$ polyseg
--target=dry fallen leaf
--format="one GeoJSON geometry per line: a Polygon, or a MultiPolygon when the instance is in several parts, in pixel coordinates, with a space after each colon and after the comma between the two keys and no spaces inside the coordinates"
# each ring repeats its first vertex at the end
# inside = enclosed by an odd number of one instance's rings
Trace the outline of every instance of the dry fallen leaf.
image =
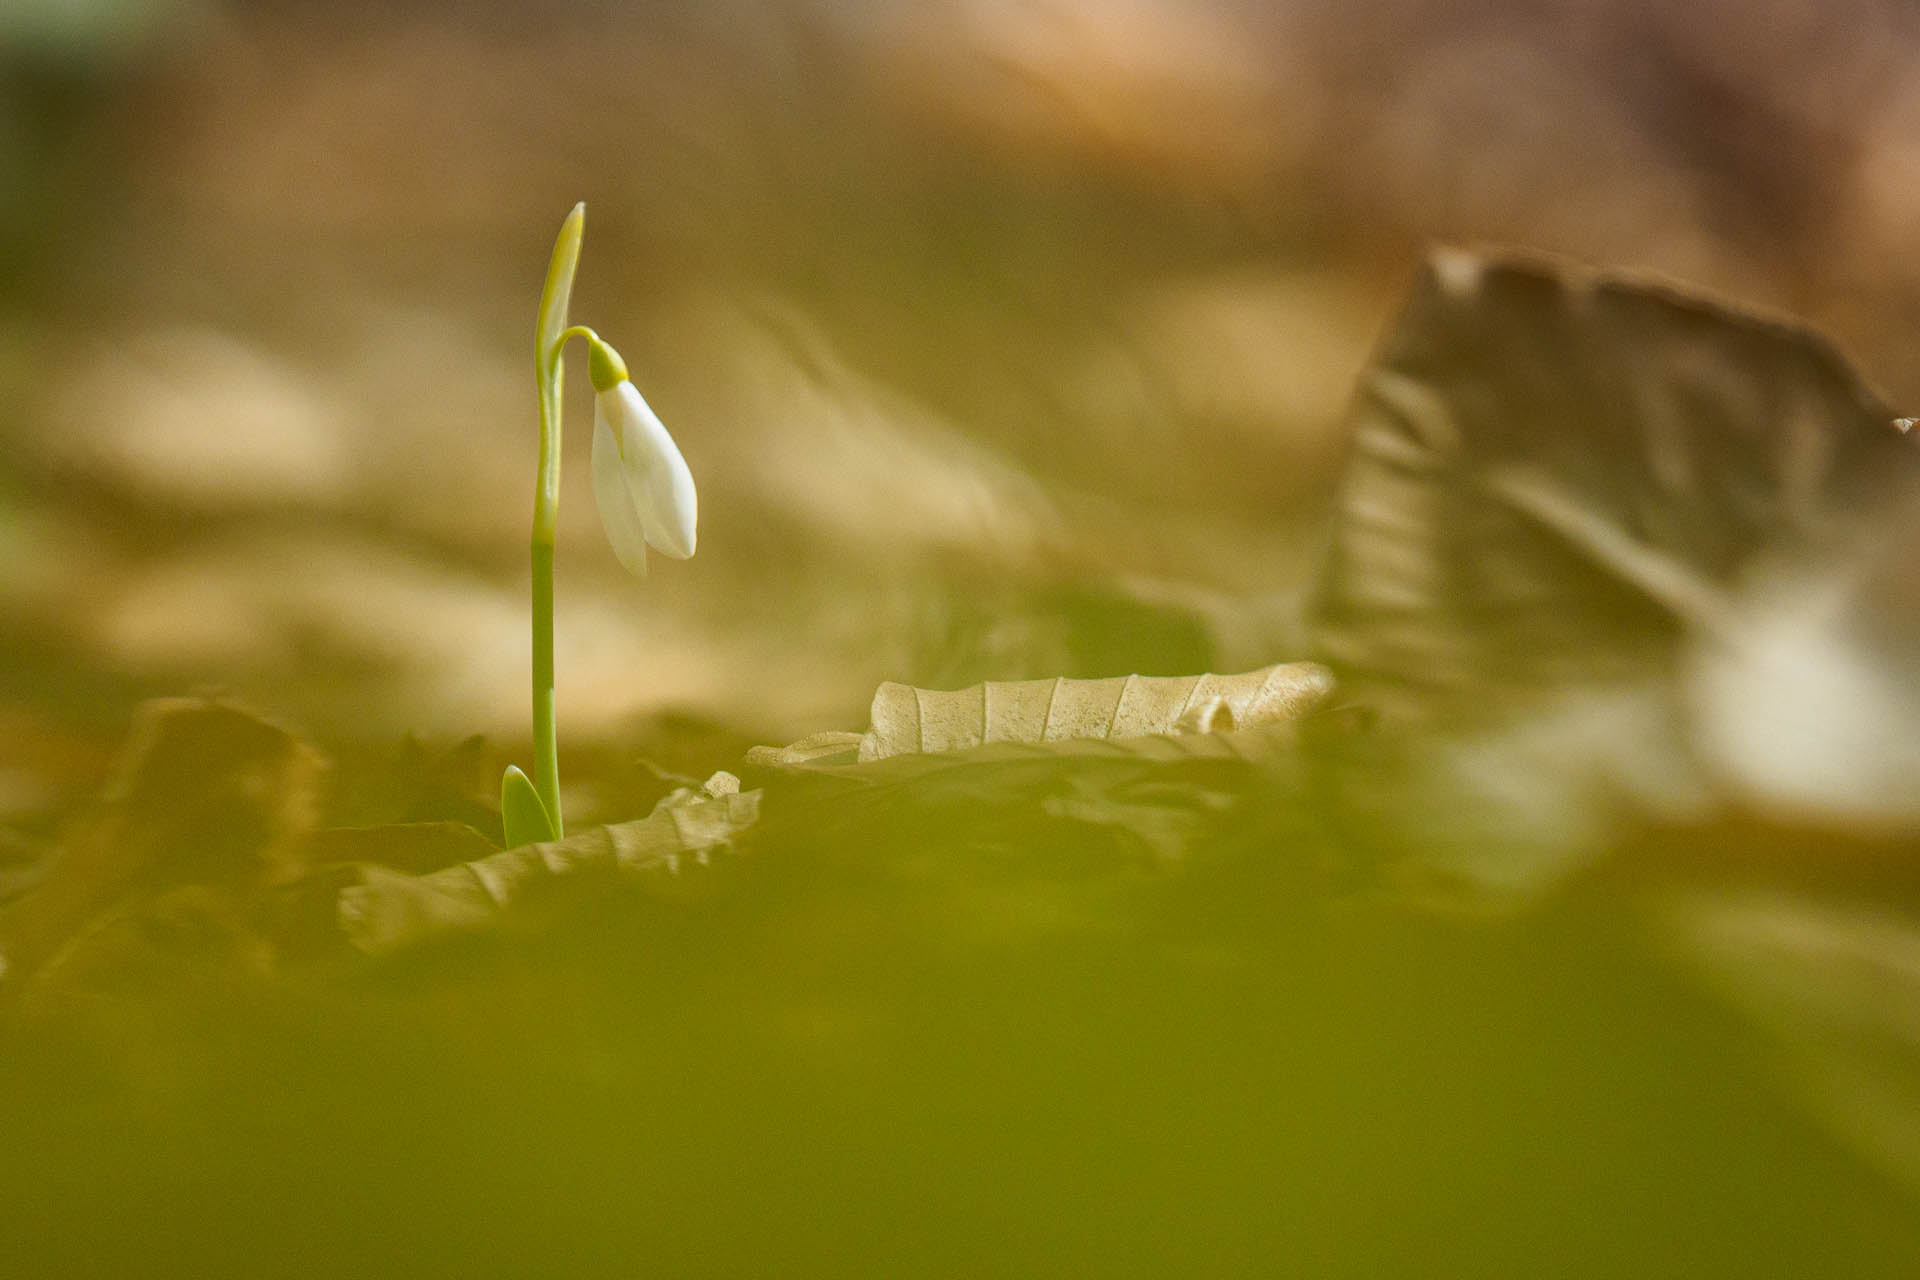
{"type": "Polygon", "coordinates": [[[864,762],[902,754],[953,751],[998,742],[1039,743],[1078,739],[1123,739],[1181,732],[1182,719],[1197,710],[1211,710],[1211,724],[1223,706],[1231,712],[1231,727],[1249,728],[1294,719],[1319,706],[1333,689],[1330,672],[1312,663],[1276,664],[1245,674],[1167,677],[1129,676],[1090,680],[1065,679],[986,683],[956,691],[931,691],[891,682],[881,685],[872,704],[872,726],[860,743],[859,758],[864,762]]]}
{"type": "Polygon", "coordinates": [[[1294,720],[1322,707],[1334,688],[1330,672],[1314,663],[1289,663],[1238,674],[1155,677],[1137,675],[1089,680],[1061,678],[1010,682],[988,682],[953,691],[929,690],[894,682],[881,684],[871,704],[871,728],[863,735],[841,733],[815,734],[785,748],[757,748],[748,755],[749,763],[778,767],[869,762],[904,755],[960,751],[997,743],[1032,745],[1080,740],[1114,740],[1256,728],[1294,720]]]}
{"type": "Polygon", "coordinates": [[[311,747],[287,731],[235,706],[207,699],[162,699],[143,705],[96,807],[78,826],[37,884],[0,912],[0,978],[18,984],[86,935],[91,923],[183,887],[205,885],[240,894],[292,876],[303,867],[306,837],[314,822],[324,761],[311,747]]]}
{"type": "MultiPolygon", "coordinates": [[[[1797,761],[1808,721],[1853,744],[1895,742],[1908,795],[1920,786],[1913,729],[1887,730],[1891,700],[1836,696],[1855,661],[1891,688],[1908,686],[1916,612],[1890,628],[1841,588],[1864,573],[1859,548],[1899,543],[1902,526],[1885,518],[1920,492],[1920,448],[1821,335],[1791,322],[1751,314],[1659,284],[1520,255],[1444,250],[1434,253],[1360,383],[1349,418],[1351,447],[1308,620],[1315,653],[1335,670],[1347,696],[1376,710],[1386,732],[1358,745],[1336,779],[1356,842],[1373,840],[1477,891],[1540,890],[1647,824],[1700,823],[1726,807],[1761,807],[1769,798],[1727,776],[1750,773],[1754,742],[1782,744],[1760,761],[1771,778],[1814,775],[1797,761]],[[1838,594],[1838,626],[1858,647],[1803,645],[1793,627],[1762,628],[1782,611],[1754,588],[1780,562],[1802,573],[1784,607],[1796,622],[1808,601],[1838,594]],[[1725,749],[1730,727],[1750,750],[1725,749]]],[[[1841,787],[1796,799],[1799,814],[1840,819],[1841,787]]]]}
{"type": "Polygon", "coordinates": [[[1745,313],[1648,281],[1599,274],[1535,258],[1445,250],[1434,253],[1359,386],[1349,418],[1350,452],[1311,614],[1315,644],[1353,695],[1375,704],[1388,719],[1420,724],[1464,716],[1503,715],[1582,684],[1665,677],[1686,638],[1722,639],[1734,622],[1730,597],[1760,554],[1841,545],[1889,487],[1920,482],[1920,450],[1891,425],[1891,414],[1820,335],[1794,324],[1745,313]]]}
{"type": "MultiPolygon", "coordinates": [[[[1227,804],[1211,780],[1157,775],[1169,766],[1241,768],[1270,750],[1269,731],[1321,707],[1333,688],[1325,668],[1300,662],[1239,674],[990,683],[948,693],[884,683],[874,695],[872,728],[866,733],[830,732],[811,735],[783,748],[754,748],[748,764],[826,781],[828,792],[793,792],[788,820],[819,832],[854,829],[877,818],[873,804],[848,805],[849,789],[931,814],[949,805],[1026,808],[1042,819],[1128,834],[1165,859],[1204,833],[1227,804]]],[[[760,821],[761,791],[740,792],[738,778],[719,772],[698,793],[682,787],[641,821],[593,828],[558,842],[534,844],[424,875],[408,875],[374,862],[361,867],[361,882],[341,891],[338,916],[345,935],[361,951],[379,955],[444,933],[487,927],[535,885],[596,869],[677,872],[685,861],[700,863],[760,821]]]]}
{"type": "Polygon", "coordinates": [[[701,793],[683,789],[661,801],[645,819],[584,830],[557,842],[531,844],[422,876],[409,875],[372,862],[361,867],[361,881],[340,891],[338,921],[349,942],[364,953],[378,955],[442,934],[485,927],[526,896],[530,887],[568,876],[608,869],[641,873],[677,873],[685,863],[704,864],[711,853],[754,824],[759,815],[760,791],[740,792],[737,779],[723,772],[710,777],[701,793]]]}

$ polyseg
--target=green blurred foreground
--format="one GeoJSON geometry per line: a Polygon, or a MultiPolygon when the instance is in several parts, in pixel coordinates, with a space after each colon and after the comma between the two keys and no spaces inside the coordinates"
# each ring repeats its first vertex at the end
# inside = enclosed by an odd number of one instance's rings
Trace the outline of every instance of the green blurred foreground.
{"type": "Polygon", "coordinates": [[[850,795],[793,778],[768,782],[768,821],[734,852],[669,877],[561,880],[502,931],[459,937],[373,965],[321,945],[283,950],[271,975],[221,894],[180,895],[9,1027],[0,1060],[8,1273],[25,1276],[141,1275],[1913,1275],[1920,1253],[1912,1200],[1808,1115],[1770,1044],[1694,980],[1644,882],[1587,882],[1525,912],[1463,916],[1364,889],[1285,765],[1204,757],[1147,773],[1110,760],[1002,768],[940,787],[850,795]],[[1145,807],[1188,818],[1177,863],[1136,835],[1145,807]]]}

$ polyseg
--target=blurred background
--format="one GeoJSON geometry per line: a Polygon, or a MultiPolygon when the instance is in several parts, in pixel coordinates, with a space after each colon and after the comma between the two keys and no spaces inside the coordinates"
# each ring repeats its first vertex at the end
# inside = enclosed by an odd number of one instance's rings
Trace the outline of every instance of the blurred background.
{"type": "MultiPolygon", "coordinates": [[[[553,234],[576,199],[590,210],[573,314],[615,342],[690,461],[702,494],[699,557],[632,581],[604,545],[587,481],[591,402],[576,358],[566,441],[557,620],[562,752],[636,752],[665,738],[735,744],[861,726],[874,684],[1238,669],[1302,655],[1295,613],[1340,449],[1339,422],[1351,382],[1430,242],[1510,242],[1660,272],[1804,317],[1831,333],[1896,406],[1920,401],[1920,14],[1898,0],[1559,0],[1291,0],[407,0],[5,0],[0,29],[0,823],[30,831],[95,786],[138,698],[222,690],[288,722],[346,760],[388,752],[404,733],[444,747],[477,732],[523,752],[528,720],[527,557],[535,442],[531,323],[553,234]]],[[[569,803],[576,819],[633,815],[590,791],[569,803]]]]}
{"type": "MultiPolygon", "coordinates": [[[[589,207],[573,316],[613,341],[690,461],[701,495],[699,556],[632,580],[604,542],[589,488],[590,397],[575,353],[559,538],[559,725],[571,823],[636,818],[669,783],[638,760],[703,777],[755,743],[863,726],[876,683],[1242,670],[1306,655],[1298,612],[1326,525],[1351,387],[1433,243],[1508,243],[1663,275],[1814,323],[1906,414],[1920,401],[1920,7],[1889,0],[0,0],[0,899],[31,882],[57,830],[95,794],[143,698],[225,692],[316,743],[335,764],[328,824],[457,817],[491,829],[500,768],[475,733],[528,763],[528,541],[535,457],[534,312],[555,231],[576,200],[589,207]]],[[[771,856],[613,886],[587,876],[499,930],[367,967],[337,957],[337,866],[274,893],[173,879],[309,821],[310,753],[253,722],[202,754],[158,735],[144,791],[75,825],[68,921],[53,873],[26,903],[79,928],[90,866],[131,893],[32,978],[44,1022],[0,1022],[0,1238],[22,1274],[634,1275],[785,1274],[1920,1275],[1920,1044],[1910,825],[1885,844],[1728,819],[1624,841],[1619,858],[1527,910],[1432,899],[1356,839],[1476,848],[1477,793],[1515,843],[1627,797],[1589,784],[1562,721],[1543,716],[1450,773],[1339,737],[1325,806],[1302,805],[1296,754],[1253,770],[1205,757],[1142,779],[1092,758],[1042,801],[993,776],[852,804],[792,781],[753,836],[771,856]]],[[[1679,786],[1628,720],[1629,762],[1679,786]]],[[[1845,724],[1817,679],[1804,721],[1845,724]]],[[[1799,740],[1734,714],[1744,739],[1799,740]]],[[[1911,611],[1883,646],[1910,655],[1911,611]]]]}

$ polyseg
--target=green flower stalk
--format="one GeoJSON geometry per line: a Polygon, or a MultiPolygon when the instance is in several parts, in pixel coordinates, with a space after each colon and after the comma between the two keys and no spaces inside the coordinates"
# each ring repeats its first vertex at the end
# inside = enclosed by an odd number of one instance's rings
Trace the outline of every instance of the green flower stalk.
{"type": "Polygon", "coordinates": [[[532,695],[535,765],[534,778],[509,765],[502,783],[503,824],[508,847],[558,838],[565,834],[559,794],[553,636],[553,567],[559,496],[565,344],[577,336],[589,344],[589,372],[596,394],[593,479],[596,501],[617,559],[636,575],[645,576],[647,547],[682,560],[695,552],[696,496],[690,471],[668,432],[631,382],[623,358],[588,327],[568,325],[570,298],[583,238],[584,206],[581,202],[567,216],[554,247],[537,314],[535,364],[539,403],[539,455],[531,545],[532,581],[532,695]]]}

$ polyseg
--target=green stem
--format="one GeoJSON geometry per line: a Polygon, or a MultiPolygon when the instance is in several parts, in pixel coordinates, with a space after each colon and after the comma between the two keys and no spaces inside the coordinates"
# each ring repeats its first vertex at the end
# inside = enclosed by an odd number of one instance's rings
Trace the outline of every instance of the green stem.
{"type": "Polygon", "coordinates": [[[560,479],[564,371],[561,357],[571,292],[583,235],[584,203],[569,214],[556,241],[537,313],[535,362],[539,407],[539,456],[531,545],[532,591],[532,701],[535,762],[534,786],[547,812],[555,839],[564,835],[559,789],[553,640],[554,558],[560,479]]]}
{"type": "Polygon", "coordinates": [[[559,794],[553,641],[553,573],[554,547],[551,539],[543,543],[537,535],[532,544],[532,701],[535,760],[534,784],[548,815],[556,839],[564,835],[559,794]]]}
{"type": "Polygon", "coordinates": [[[540,361],[540,440],[535,510],[530,544],[532,577],[531,606],[533,740],[535,759],[533,780],[557,839],[565,834],[559,796],[554,655],[554,560],[559,488],[563,368],[556,349],[540,361]]]}

